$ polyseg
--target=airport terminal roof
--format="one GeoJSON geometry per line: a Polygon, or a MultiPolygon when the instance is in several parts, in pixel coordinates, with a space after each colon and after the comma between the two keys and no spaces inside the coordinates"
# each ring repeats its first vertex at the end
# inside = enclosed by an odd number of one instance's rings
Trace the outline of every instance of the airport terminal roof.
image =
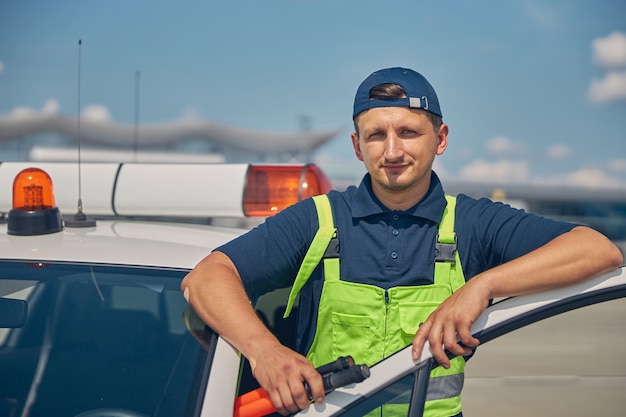
{"type": "Polygon", "coordinates": [[[219,145],[252,152],[311,152],[337,135],[341,129],[316,131],[278,132],[260,131],[197,120],[186,120],[167,123],[137,125],[88,120],[80,120],[80,129],[77,118],[56,114],[30,114],[17,117],[0,117],[0,141],[50,132],[59,134],[75,139],[80,138],[86,144],[115,147],[129,144],[135,136],[139,137],[142,146],[158,146],[170,144],[188,139],[202,139],[219,145]]]}

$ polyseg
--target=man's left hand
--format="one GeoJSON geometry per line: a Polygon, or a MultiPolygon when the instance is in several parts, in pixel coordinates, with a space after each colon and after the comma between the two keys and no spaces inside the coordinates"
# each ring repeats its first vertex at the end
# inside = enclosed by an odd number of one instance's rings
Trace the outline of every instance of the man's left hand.
{"type": "Polygon", "coordinates": [[[450,360],[446,354],[446,350],[456,356],[463,355],[469,355],[475,347],[479,345],[480,341],[471,335],[471,326],[488,305],[490,296],[478,285],[478,279],[474,283],[470,280],[441,304],[437,308],[419,328],[414,338],[412,354],[414,361],[420,358],[425,341],[429,342],[431,352],[435,360],[446,369],[450,367],[450,360]]]}

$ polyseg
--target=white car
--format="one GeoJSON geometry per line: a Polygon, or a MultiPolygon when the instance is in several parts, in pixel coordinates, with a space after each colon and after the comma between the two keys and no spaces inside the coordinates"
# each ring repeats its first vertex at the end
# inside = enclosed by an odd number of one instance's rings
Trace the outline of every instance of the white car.
{"type": "MultiPolygon", "coordinates": [[[[234,238],[259,221],[245,216],[269,216],[297,200],[326,191],[330,183],[316,166],[251,166],[244,164],[89,164],[39,163],[35,170],[25,163],[1,163],[0,172],[0,416],[16,417],[65,416],[96,417],[259,416],[259,409],[272,413],[262,399],[250,407],[236,397],[257,387],[239,353],[197,318],[180,293],[179,284],[186,273],[215,247],[234,238]]],[[[324,402],[300,413],[304,416],[361,416],[384,403],[410,402],[409,416],[421,416],[432,360],[426,346],[420,361],[412,362],[409,347],[368,369],[360,366],[362,381],[333,389],[324,402]]],[[[542,319],[580,307],[626,296],[626,275],[622,267],[612,273],[572,287],[541,294],[502,300],[487,309],[472,329],[483,343],[542,319]]],[[[273,293],[260,300],[259,313],[277,334],[289,336],[288,323],[273,317],[286,303],[286,294],[273,293]]]]}

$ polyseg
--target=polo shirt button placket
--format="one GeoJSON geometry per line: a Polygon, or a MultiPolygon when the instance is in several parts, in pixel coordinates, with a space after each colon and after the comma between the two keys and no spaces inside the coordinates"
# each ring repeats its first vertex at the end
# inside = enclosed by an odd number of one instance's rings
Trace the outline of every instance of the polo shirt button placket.
{"type": "MultiPolygon", "coordinates": [[[[400,216],[396,213],[393,213],[391,217],[393,222],[397,222],[398,221],[400,216]]],[[[396,259],[398,258],[398,254],[397,251],[392,251],[390,254],[391,258],[395,260],[396,259]]],[[[399,234],[399,230],[395,228],[391,230],[391,232],[393,236],[398,236],[399,234]]],[[[397,226],[397,223],[396,225],[393,226],[397,226]]]]}

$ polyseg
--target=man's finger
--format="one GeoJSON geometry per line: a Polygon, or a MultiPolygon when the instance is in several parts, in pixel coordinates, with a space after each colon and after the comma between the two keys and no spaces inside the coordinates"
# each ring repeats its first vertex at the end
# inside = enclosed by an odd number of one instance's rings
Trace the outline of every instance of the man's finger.
{"type": "Polygon", "coordinates": [[[478,339],[472,336],[470,328],[470,325],[465,326],[461,326],[458,330],[458,337],[460,341],[466,348],[466,353],[463,354],[469,354],[467,351],[468,348],[471,354],[471,349],[476,347],[481,343],[478,339]]]}
{"type": "Polygon", "coordinates": [[[304,387],[303,381],[298,380],[294,381],[294,385],[290,387],[290,395],[294,405],[294,408],[288,408],[292,412],[296,412],[303,409],[307,408],[310,404],[309,396],[304,387]]]}
{"type": "Polygon", "coordinates": [[[280,391],[278,390],[274,390],[268,393],[274,407],[278,413],[282,415],[286,415],[290,412],[287,408],[282,399],[282,395],[280,391]]]}
{"type": "Polygon", "coordinates": [[[307,384],[309,392],[307,392],[307,396],[311,395],[310,396],[309,400],[313,400],[317,403],[323,402],[325,392],[324,388],[324,384],[321,375],[316,371],[315,371],[304,376],[307,384]]]}
{"type": "Polygon", "coordinates": [[[429,327],[423,330],[428,330],[427,338],[429,343],[429,347],[432,355],[435,360],[441,365],[448,369],[449,363],[443,347],[445,333],[445,329],[440,323],[436,323],[436,320],[431,320],[430,317],[427,321],[429,327]]]}
{"type": "Polygon", "coordinates": [[[435,331],[431,331],[431,334],[429,338],[430,345],[430,349],[433,355],[433,358],[442,366],[447,369],[449,368],[450,364],[449,359],[445,351],[445,342],[450,332],[449,326],[442,329],[444,330],[435,331]]]}
{"type": "Polygon", "coordinates": [[[429,321],[425,323],[420,323],[417,331],[414,337],[412,345],[412,358],[415,362],[420,358],[423,348],[428,336],[430,329],[432,325],[429,321]]]}

